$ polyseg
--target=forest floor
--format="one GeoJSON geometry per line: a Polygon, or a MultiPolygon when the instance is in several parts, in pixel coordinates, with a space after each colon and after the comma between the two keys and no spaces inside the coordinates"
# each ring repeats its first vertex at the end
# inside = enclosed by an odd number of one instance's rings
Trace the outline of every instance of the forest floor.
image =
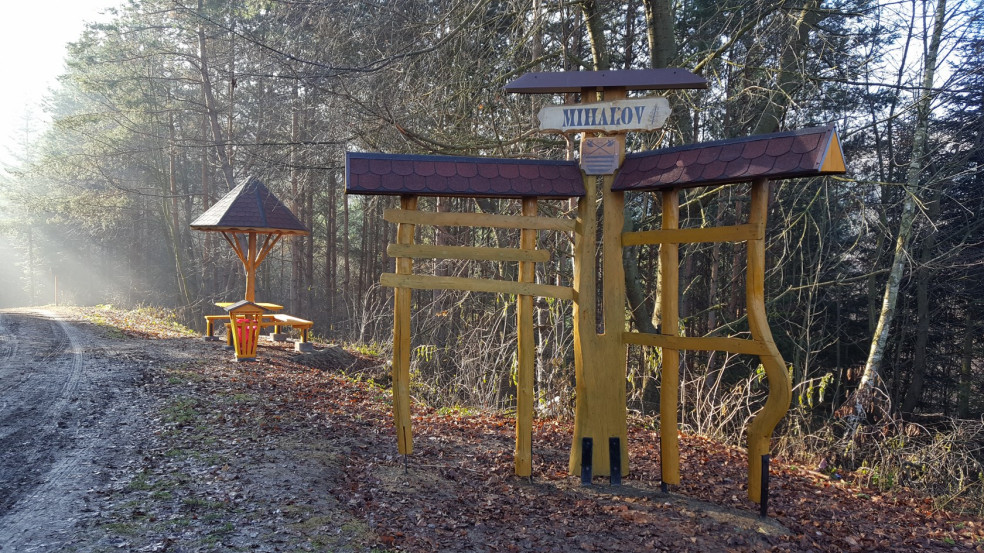
{"type": "Polygon", "coordinates": [[[932,501],[901,488],[887,492],[865,489],[774,459],[771,477],[770,519],[759,518],[757,505],[745,499],[745,453],[699,437],[684,435],[681,441],[682,484],[663,494],[659,488],[658,433],[639,425],[630,429],[631,474],[616,488],[600,477],[588,488],[565,472],[572,424],[553,420],[535,420],[533,480],[512,476],[513,418],[501,414],[414,407],[414,454],[406,461],[396,453],[385,372],[380,360],[319,343],[314,354],[296,354],[289,344],[262,344],[257,362],[236,363],[220,342],[207,343],[146,311],[124,311],[107,308],[52,308],[0,311],[0,491],[0,551],[508,551],[984,551],[984,521],[932,508],[932,501]]]}

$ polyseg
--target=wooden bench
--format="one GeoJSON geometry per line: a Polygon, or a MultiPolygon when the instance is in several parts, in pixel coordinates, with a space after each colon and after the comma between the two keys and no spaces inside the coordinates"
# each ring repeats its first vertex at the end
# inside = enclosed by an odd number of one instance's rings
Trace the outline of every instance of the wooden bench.
{"type": "Polygon", "coordinates": [[[213,336],[214,324],[215,321],[229,321],[229,317],[228,313],[223,315],[205,315],[206,327],[204,339],[208,341],[214,340],[218,340],[218,338],[213,336]]]}
{"type": "Polygon", "coordinates": [[[284,326],[289,326],[301,331],[301,342],[309,342],[309,337],[308,332],[313,326],[313,322],[289,315],[279,314],[264,315],[262,326],[269,326],[271,323],[266,322],[270,319],[273,320],[272,324],[275,333],[280,333],[280,328],[284,326]]]}

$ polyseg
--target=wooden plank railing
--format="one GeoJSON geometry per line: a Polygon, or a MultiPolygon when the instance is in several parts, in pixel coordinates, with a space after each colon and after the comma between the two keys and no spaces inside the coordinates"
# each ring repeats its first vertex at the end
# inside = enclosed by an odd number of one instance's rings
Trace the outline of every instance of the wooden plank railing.
{"type": "Polygon", "coordinates": [[[536,249],[537,230],[576,232],[579,226],[574,219],[538,217],[536,198],[522,199],[522,215],[444,212],[421,212],[416,210],[417,197],[404,195],[401,199],[401,209],[384,210],[384,220],[398,225],[396,243],[387,245],[387,254],[396,259],[396,272],[381,274],[380,285],[395,288],[393,381],[394,385],[394,412],[400,454],[412,453],[412,437],[409,412],[410,322],[411,290],[453,290],[517,295],[517,342],[518,352],[516,436],[514,455],[515,473],[520,476],[530,476],[532,472],[532,429],[535,344],[533,329],[533,297],[546,297],[574,300],[574,288],[535,283],[535,264],[550,261],[550,251],[536,249]],[[417,225],[501,228],[520,230],[520,248],[507,248],[413,244],[414,229],[417,225]],[[447,259],[519,263],[518,281],[412,274],[413,259],[447,259]]]}

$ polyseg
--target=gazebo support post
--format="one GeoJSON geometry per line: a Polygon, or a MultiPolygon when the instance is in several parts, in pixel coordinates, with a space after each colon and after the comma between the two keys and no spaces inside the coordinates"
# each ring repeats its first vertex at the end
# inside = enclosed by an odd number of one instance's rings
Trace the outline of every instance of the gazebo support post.
{"type": "Polygon", "coordinates": [[[245,297],[246,301],[255,302],[256,267],[257,237],[255,232],[248,232],[248,243],[246,257],[243,261],[244,267],[246,274],[246,282],[245,297]]]}

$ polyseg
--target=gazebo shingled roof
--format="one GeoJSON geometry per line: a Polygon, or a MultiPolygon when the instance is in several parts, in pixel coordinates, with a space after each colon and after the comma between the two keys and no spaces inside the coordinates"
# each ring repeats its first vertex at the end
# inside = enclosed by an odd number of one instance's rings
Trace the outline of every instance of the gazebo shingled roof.
{"type": "Polygon", "coordinates": [[[272,233],[290,235],[306,235],[310,232],[285,205],[257,178],[250,177],[228,193],[190,224],[192,229],[203,231],[249,232],[272,233]]]}

